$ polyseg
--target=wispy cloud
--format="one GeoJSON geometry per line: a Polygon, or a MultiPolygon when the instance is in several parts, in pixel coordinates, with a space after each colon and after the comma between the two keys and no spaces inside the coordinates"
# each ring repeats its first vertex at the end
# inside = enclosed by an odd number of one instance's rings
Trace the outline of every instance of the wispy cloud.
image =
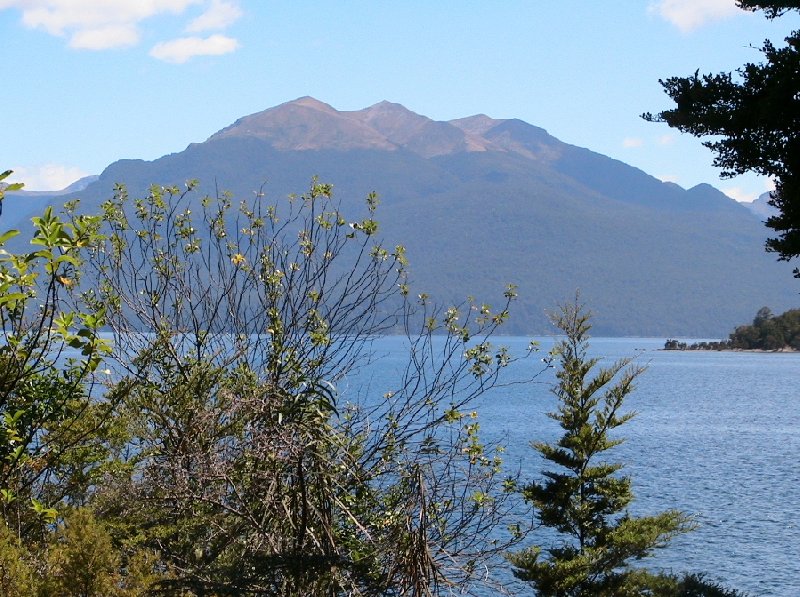
{"type": "Polygon", "coordinates": [[[77,167],[50,163],[31,166],[20,166],[12,167],[13,174],[8,182],[21,182],[25,184],[24,190],[53,191],[60,191],[88,174],[77,167]]]}
{"type": "MultiPolygon", "coordinates": [[[[135,46],[140,42],[145,21],[166,15],[183,15],[192,8],[201,9],[202,13],[189,21],[184,28],[187,32],[222,31],[241,17],[242,13],[236,0],[0,0],[0,10],[16,9],[22,12],[22,21],[27,27],[43,30],[52,35],[67,38],[70,47],[95,51],[115,48],[135,46]]],[[[203,41],[208,48],[222,47],[217,35],[203,41]]],[[[158,58],[158,44],[150,53],[158,58]]],[[[207,53],[227,53],[216,51],[207,53]]]]}
{"type": "Polygon", "coordinates": [[[181,64],[196,56],[222,55],[235,51],[239,46],[238,40],[219,34],[215,34],[206,38],[196,37],[184,37],[157,44],[150,50],[150,55],[158,59],[175,64],[181,64]]]}
{"type": "Polygon", "coordinates": [[[659,145],[672,145],[675,141],[675,136],[671,134],[665,134],[658,137],[657,141],[659,145]]]}
{"type": "Polygon", "coordinates": [[[644,142],[641,138],[632,137],[628,137],[623,139],[622,143],[623,147],[628,148],[637,148],[643,146],[644,142]]]}
{"type": "Polygon", "coordinates": [[[657,178],[663,182],[671,183],[675,183],[677,184],[679,179],[678,176],[670,174],[665,174],[667,175],[658,175],[657,178]]]}
{"type": "Polygon", "coordinates": [[[138,27],[141,21],[164,13],[181,14],[191,5],[200,4],[204,0],[116,0],[112,2],[107,0],[0,0],[0,9],[16,8],[22,12],[22,21],[28,27],[42,29],[52,35],[59,36],[67,36],[72,47],[97,50],[134,45],[139,41],[140,35],[138,27]],[[113,32],[122,33],[116,37],[113,32]]]}
{"type": "Polygon", "coordinates": [[[722,192],[738,202],[751,202],[755,200],[765,192],[770,192],[775,190],[775,183],[773,179],[769,178],[765,178],[763,182],[763,190],[756,189],[746,190],[739,186],[721,188],[722,192]]]}
{"type": "Polygon", "coordinates": [[[752,192],[748,192],[739,187],[728,187],[721,189],[727,196],[739,202],[751,202],[758,198],[759,194],[752,192]]]}
{"type": "Polygon", "coordinates": [[[649,5],[648,10],[676,26],[682,31],[689,32],[711,22],[727,18],[741,11],[736,5],[735,0],[657,0],[649,5]]]}
{"type": "Polygon", "coordinates": [[[236,3],[224,0],[212,0],[207,10],[201,15],[191,21],[186,28],[186,32],[197,33],[212,30],[223,30],[238,20],[242,15],[242,11],[236,3]]]}

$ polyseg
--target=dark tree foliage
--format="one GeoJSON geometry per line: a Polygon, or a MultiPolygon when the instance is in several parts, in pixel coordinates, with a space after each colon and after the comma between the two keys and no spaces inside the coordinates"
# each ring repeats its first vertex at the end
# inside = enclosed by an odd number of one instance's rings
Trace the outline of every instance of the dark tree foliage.
{"type": "Polygon", "coordinates": [[[748,0],[738,0],[737,4],[743,9],[752,11],[763,10],[768,19],[773,19],[793,9],[800,9],[800,2],[764,2],[748,0]]]}
{"type": "Polygon", "coordinates": [[[691,574],[684,577],[678,581],[677,590],[674,594],[680,597],[744,597],[745,594],[733,589],[727,588],[716,582],[706,580],[703,575],[691,574]]]}
{"type": "MultiPolygon", "coordinates": [[[[794,31],[787,37],[785,46],[777,47],[767,40],[760,49],[764,62],[745,64],[734,73],[700,74],[699,70],[689,77],[673,77],[660,81],[666,92],[675,103],[675,107],[655,115],[647,113],[642,116],[647,120],[661,122],[700,138],[712,138],[702,143],[715,153],[714,165],[723,169],[722,177],[732,177],[749,171],[774,178],[776,186],[769,203],[780,211],[768,219],[767,225],[778,234],[766,242],[767,251],[778,253],[778,259],[787,261],[800,256],[800,124],[800,31],[794,31]]],[[[739,0],[738,5],[745,10],[763,10],[768,18],[775,18],[788,11],[800,9],[800,2],[758,2],[739,0]]],[[[795,276],[800,278],[800,270],[795,268],[795,276]]]]}
{"type": "Polygon", "coordinates": [[[646,588],[642,590],[639,594],[655,597],[746,597],[747,594],[734,589],[728,588],[712,580],[707,579],[703,574],[690,573],[682,575],[660,574],[655,576],[651,575],[646,588]]]}
{"type": "Polygon", "coordinates": [[[745,325],[737,327],[730,335],[730,347],[743,349],[778,350],[788,348],[800,350],[800,309],[789,310],[779,316],[774,316],[769,308],[763,307],[758,312],[754,318],[752,325],[745,325]]]}
{"type": "Polygon", "coordinates": [[[729,335],[729,339],[713,342],[703,341],[690,344],[674,339],[668,339],[665,343],[664,350],[763,350],[774,351],[790,349],[800,350],[800,309],[789,310],[776,317],[768,307],[762,307],[755,316],[751,325],[740,325],[729,335]]]}

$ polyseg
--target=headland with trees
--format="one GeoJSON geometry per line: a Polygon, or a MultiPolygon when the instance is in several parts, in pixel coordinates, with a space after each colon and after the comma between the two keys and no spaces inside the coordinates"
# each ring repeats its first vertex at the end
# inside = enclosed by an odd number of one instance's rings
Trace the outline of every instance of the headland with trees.
{"type": "Polygon", "coordinates": [[[752,324],[739,326],[732,332],[727,340],[688,343],[673,339],[668,339],[665,344],[665,350],[733,350],[782,351],[800,351],[800,309],[791,309],[779,315],[775,316],[768,307],[762,307],[757,313],[753,320],[752,324]]]}

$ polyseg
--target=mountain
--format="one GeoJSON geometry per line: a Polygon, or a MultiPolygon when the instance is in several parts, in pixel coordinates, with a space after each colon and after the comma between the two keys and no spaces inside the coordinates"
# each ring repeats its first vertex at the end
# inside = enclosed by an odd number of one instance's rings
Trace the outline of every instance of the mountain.
{"type": "Polygon", "coordinates": [[[608,335],[723,336],[766,304],[778,312],[797,305],[797,286],[786,263],[778,263],[762,249],[768,232],[747,209],[707,184],[686,190],[607,156],[561,142],[543,129],[516,119],[493,119],[483,114],[445,122],[432,120],[395,103],[383,102],[358,111],[340,111],[314,98],[305,97],[242,118],[203,141],[153,161],[121,160],[112,164],[84,190],[59,197],[59,201],[81,197],[83,209],[94,210],[111,195],[115,182],[126,182],[132,195],[143,194],[151,183],[178,184],[197,177],[205,194],[225,189],[242,198],[261,188],[274,200],[305,190],[313,174],[333,185],[351,219],[361,216],[365,194],[375,189],[381,196],[379,215],[382,233],[389,244],[401,243],[407,247],[415,287],[447,303],[469,295],[498,303],[507,282],[517,283],[520,293],[507,332],[530,334],[552,332],[544,311],[573,296],[577,288],[595,313],[595,333],[608,335]]]}
{"type": "Polygon", "coordinates": [[[23,190],[7,193],[3,201],[0,211],[0,228],[6,229],[2,225],[11,222],[16,228],[25,223],[28,218],[42,211],[47,204],[54,203],[53,198],[76,193],[85,189],[100,178],[96,175],[90,175],[76,181],[59,191],[27,191],[23,190]]]}
{"type": "Polygon", "coordinates": [[[743,204],[762,221],[764,221],[768,218],[774,215],[778,215],[779,211],[774,207],[768,204],[771,195],[770,191],[762,194],[752,202],[743,204]]]}

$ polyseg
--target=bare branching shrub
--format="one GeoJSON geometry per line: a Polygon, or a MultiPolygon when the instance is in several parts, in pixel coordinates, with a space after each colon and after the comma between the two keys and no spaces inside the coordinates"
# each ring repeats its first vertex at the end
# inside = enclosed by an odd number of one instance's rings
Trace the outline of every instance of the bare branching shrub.
{"type": "Polygon", "coordinates": [[[111,391],[132,431],[123,466],[102,501],[106,516],[117,516],[119,534],[139,528],[137,541],[161,553],[175,580],[161,585],[164,591],[191,590],[198,594],[351,595],[427,595],[464,591],[486,578],[488,561],[505,551],[518,535],[500,532],[514,506],[515,493],[504,489],[498,447],[482,444],[470,405],[496,382],[512,356],[489,342],[489,336],[505,321],[514,293],[510,287],[500,311],[471,301],[448,309],[436,308],[426,296],[410,293],[403,248],[386,249],[377,241],[376,196],[367,197],[367,216],[358,222],[345,219],[329,185],[313,182],[307,194],[271,204],[260,194],[236,207],[230,197],[197,198],[191,182],[186,189],[153,187],[144,199],[131,200],[122,186],[104,208],[106,245],[95,254],[94,266],[100,283],[86,298],[105,307],[113,331],[118,381],[111,391]],[[366,386],[353,380],[376,356],[372,348],[377,336],[389,333],[406,334],[409,359],[397,377],[366,386]]]}

